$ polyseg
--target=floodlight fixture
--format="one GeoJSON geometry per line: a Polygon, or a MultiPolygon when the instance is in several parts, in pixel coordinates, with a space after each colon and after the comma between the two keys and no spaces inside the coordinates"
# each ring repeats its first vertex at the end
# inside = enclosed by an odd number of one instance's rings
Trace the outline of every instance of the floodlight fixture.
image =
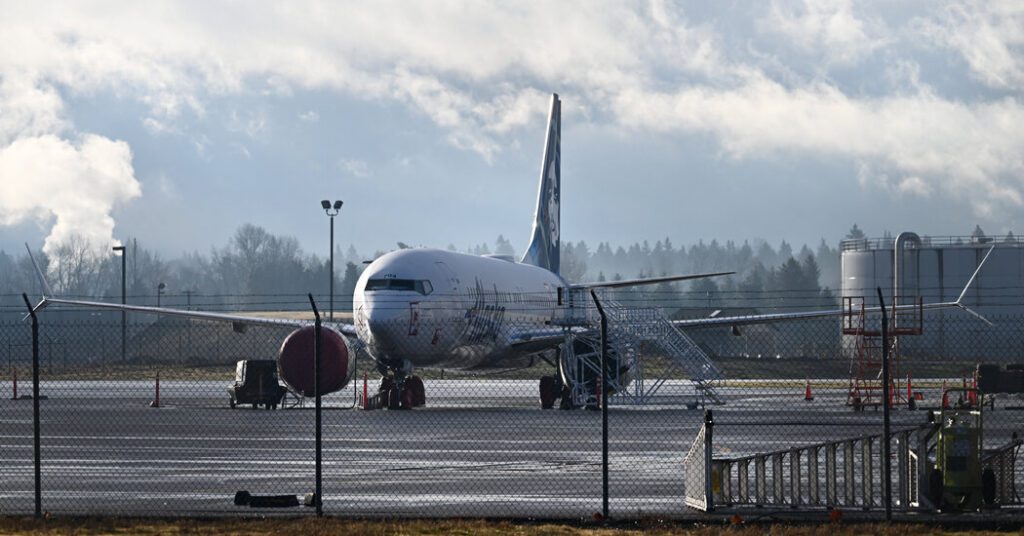
{"type": "Polygon", "coordinates": [[[336,200],[332,203],[328,200],[322,200],[321,205],[325,211],[325,213],[330,219],[330,253],[329,276],[329,290],[330,294],[329,301],[329,321],[333,322],[334,302],[334,217],[338,215],[343,204],[343,200],[336,200]]]}

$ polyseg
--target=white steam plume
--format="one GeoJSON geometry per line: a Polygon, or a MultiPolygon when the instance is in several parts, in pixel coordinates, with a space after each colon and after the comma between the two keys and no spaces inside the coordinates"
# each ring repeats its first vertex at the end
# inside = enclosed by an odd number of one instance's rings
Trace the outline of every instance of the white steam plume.
{"type": "Polygon", "coordinates": [[[49,254],[60,244],[78,235],[94,245],[111,245],[114,222],[111,213],[114,204],[138,197],[141,193],[140,185],[134,177],[130,149],[126,143],[94,135],[86,135],[76,144],[52,135],[44,135],[18,139],[0,150],[0,225],[12,225],[28,220],[44,223],[54,219],[54,224],[45,242],[44,251],[49,254]]]}

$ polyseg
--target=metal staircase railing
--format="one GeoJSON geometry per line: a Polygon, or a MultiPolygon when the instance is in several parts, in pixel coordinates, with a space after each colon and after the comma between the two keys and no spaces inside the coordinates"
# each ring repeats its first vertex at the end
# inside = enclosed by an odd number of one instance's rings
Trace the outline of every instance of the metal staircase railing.
{"type": "MultiPolygon", "coordinates": [[[[682,332],[657,308],[625,306],[613,300],[602,298],[608,318],[608,341],[611,358],[608,387],[615,393],[611,402],[639,405],[649,403],[669,378],[678,373],[684,374],[694,383],[696,395],[695,403],[702,405],[723,403],[715,388],[724,376],[710,358],[692,339],[682,332]],[[658,372],[658,376],[652,380],[647,377],[641,351],[643,347],[659,350],[667,358],[668,366],[658,372]]],[[[593,403],[587,396],[597,390],[586,386],[589,378],[600,377],[600,335],[592,330],[586,334],[575,333],[569,335],[570,341],[565,345],[573,354],[571,361],[576,363],[576,369],[569,371],[575,400],[580,404],[593,403]]]]}
{"type": "Polygon", "coordinates": [[[677,328],[659,309],[650,307],[626,307],[612,300],[603,300],[609,313],[609,331],[612,339],[630,341],[638,350],[641,342],[658,349],[668,358],[669,366],[652,382],[647,382],[643,376],[644,370],[639,368],[632,392],[623,391],[623,397],[635,404],[646,404],[674,373],[681,372],[694,382],[700,405],[723,403],[715,389],[716,384],[725,377],[706,353],[688,336],[677,328]]]}

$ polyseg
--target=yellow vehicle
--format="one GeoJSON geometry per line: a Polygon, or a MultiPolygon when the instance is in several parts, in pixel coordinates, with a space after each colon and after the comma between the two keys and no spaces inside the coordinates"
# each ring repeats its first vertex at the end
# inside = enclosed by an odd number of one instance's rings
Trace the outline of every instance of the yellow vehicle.
{"type": "Polygon", "coordinates": [[[994,496],[995,477],[991,468],[982,469],[981,461],[983,444],[983,395],[978,389],[968,388],[947,389],[943,394],[944,403],[940,415],[935,464],[929,480],[930,495],[933,503],[943,511],[978,510],[994,496]]]}

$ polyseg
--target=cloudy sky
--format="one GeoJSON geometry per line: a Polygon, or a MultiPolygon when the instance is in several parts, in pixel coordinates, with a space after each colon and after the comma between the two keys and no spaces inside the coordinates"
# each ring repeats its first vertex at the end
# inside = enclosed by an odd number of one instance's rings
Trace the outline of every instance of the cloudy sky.
{"type": "Polygon", "coordinates": [[[550,92],[563,96],[563,238],[619,244],[668,236],[677,244],[712,238],[836,242],[855,221],[871,235],[910,229],[929,235],[966,234],[978,223],[990,234],[1024,230],[1024,3],[1016,2],[467,2],[72,2],[0,2],[0,248],[18,252],[22,241],[49,247],[76,233],[103,247],[132,236],[169,256],[222,244],[244,222],[298,238],[307,251],[326,253],[327,223],[319,199],[344,199],[337,240],[367,252],[397,243],[463,248],[505,234],[521,252],[529,234],[550,92]]]}

